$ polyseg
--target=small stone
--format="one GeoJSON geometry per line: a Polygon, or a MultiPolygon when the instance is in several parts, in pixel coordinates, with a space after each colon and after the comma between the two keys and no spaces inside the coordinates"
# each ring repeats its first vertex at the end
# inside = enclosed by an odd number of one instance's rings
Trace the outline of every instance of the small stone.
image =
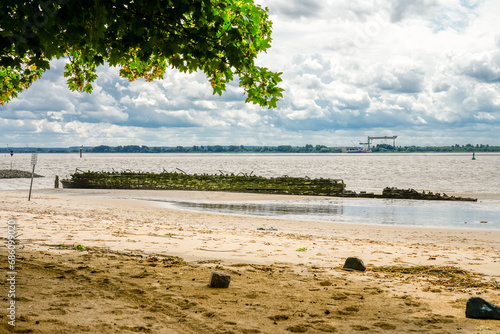
{"type": "Polygon", "coordinates": [[[218,271],[212,271],[210,277],[209,287],[214,288],[228,288],[230,281],[230,275],[224,272],[218,271]]]}
{"type": "Polygon", "coordinates": [[[367,269],[366,268],[362,260],[356,257],[348,257],[345,262],[344,266],[342,267],[345,269],[351,269],[359,271],[364,271],[367,269]]]}
{"type": "Polygon", "coordinates": [[[472,297],[467,301],[466,308],[466,318],[485,319],[489,319],[500,320],[500,307],[496,305],[490,303],[479,297],[472,297]]]}

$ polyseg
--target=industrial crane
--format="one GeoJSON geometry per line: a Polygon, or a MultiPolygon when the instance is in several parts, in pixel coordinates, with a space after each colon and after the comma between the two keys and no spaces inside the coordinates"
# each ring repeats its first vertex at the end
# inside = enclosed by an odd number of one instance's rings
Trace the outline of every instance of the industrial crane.
{"type": "Polygon", "coordinates": [[[393,140],[393,147],[396,147],[395,142],[397,136],[382,136],[374,137],[368,136],[368,142],[367,140],[368,147],[368,151],[372,150],[371,149],[370,145],[372,140],[376,139],[380,139],[384,140],[391,139],[393,140]]]}

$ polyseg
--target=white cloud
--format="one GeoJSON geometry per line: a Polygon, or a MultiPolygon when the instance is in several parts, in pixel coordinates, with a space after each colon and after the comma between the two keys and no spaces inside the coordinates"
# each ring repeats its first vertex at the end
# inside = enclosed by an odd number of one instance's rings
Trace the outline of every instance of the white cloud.
{"type": "Polygon", "coordinates": [[[426,16],[434,14],[438,6],[438,2],[435,0],[392,0],[391,17],[391,22],[399,22],[406,18],[411,18],[415,16],[426,16]]]}
{"type": "Polygon", "coordinates": [[[372,71],[371,76],[372,84],[382,90],[386,90],[398,93],[418,93],[423,90],[424,72],[415,62],[409,59],[395,59],[388,63],[384,64],[378,63],[371,69],[372,71]]]}
{"type": "Polygon", "coordinates": [[[500,50],[496,50],[494,51],[488,51],[475,54],[476,53],[456,56],[455,59],[455,65],[458,73],[467,75],[480,81],[489,82],[500,82],[500,50]]]}
{"type": "Polygon", "coordinates": [[[476,114],[475,113],[474,118],[475,118],[479,120],[495,120],[496,118],[495,116],[489,113],[484,112],[480,112],[476,114]]]}

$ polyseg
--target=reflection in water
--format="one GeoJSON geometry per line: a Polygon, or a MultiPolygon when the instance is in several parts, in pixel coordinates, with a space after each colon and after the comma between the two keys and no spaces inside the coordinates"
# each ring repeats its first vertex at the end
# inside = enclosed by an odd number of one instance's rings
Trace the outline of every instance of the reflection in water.
{"type": "Polygon", "coordinates": [[[320,199],[277,201],[220,202],[173,202],[169,204],[176,208],[198,211],[204,211],[242,215],[281,218],[298,220],[370,224],[453,228],[500,229],[500,206],[498,202],[460,202],[377,199],[356,200],[340,198],[336,199],[320,199]]]}
{"type": "Polygon", "coordinates": [[[342,215],[344,206],[340,203],[314,205],[286,203],[271,201],[263,203],[247,202],[235,202],[213,203],[175,202],[178,206],[197,210],[199,209],[208,211],[224,213],[231,213],[247,215],[267,216],[272,216],[289,215],[293,216],[302,215],[327,216],[333,216],[342,215]]]}

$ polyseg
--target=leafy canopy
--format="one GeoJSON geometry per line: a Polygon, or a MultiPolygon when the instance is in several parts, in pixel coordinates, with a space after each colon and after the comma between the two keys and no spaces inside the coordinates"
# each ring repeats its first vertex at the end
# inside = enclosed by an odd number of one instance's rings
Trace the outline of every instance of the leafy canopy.
{"type": "Polygon", "coordinates": [[[215,93],[220,95],[236,74],[239,78],[239,84],[247,94],[246,102],[252,102],[262,106],[275,107],[283,89],[278,86],[281,75],[255,65],[257,54],[270,48],[271,23],[267,8],[262,8],[251,0],[0,0],[0,104],[4,104],[26,89],[49,68],[51,59],[65,57],[69,60],[65,67],[64,75],[71,90],[90,93],[96,77],[96,67],[106,63],[120,68],[120,75],[132,81],[142,77],[149,81],[163,77],[169,67],[190,73],[200,70],[205,73],[215,93]]]}

